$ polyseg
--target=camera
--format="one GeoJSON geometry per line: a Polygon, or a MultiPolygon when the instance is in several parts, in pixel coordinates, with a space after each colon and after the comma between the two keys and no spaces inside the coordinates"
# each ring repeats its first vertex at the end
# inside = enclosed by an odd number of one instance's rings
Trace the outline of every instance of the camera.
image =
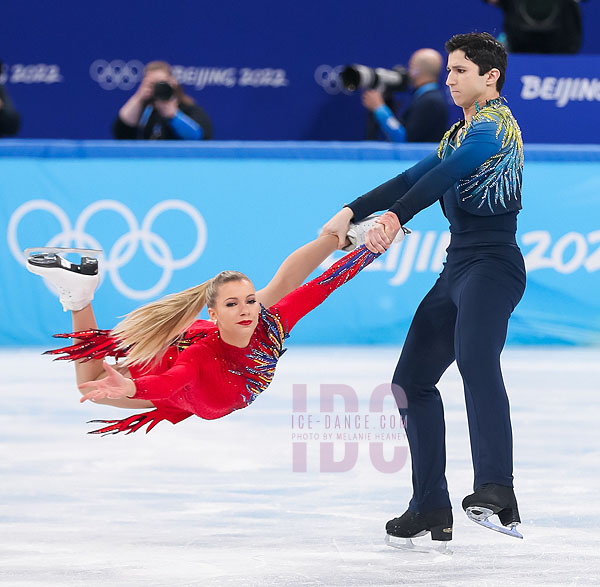
{"type": "Polygon", "coordinates": [[[378,68],[373,68],[359,64],[352,64],[344,67],[340,74],[340,78],[344,87],[350,91],[355,91],[358,89],[375,89],[381,92],[390,91],[395,91],[400,92],[409,90],[409,81],[408,71],[403,66],[397,66],[392,69],[378,68]]]}
{"type": "Polygon", "coordinates": [[[154,88],[153,100],[160,101],[167,101],[171,99],[174,94],[174,90],[172,86],[168,82],[164,81],[159,82],[155,83],[154,88]]]}

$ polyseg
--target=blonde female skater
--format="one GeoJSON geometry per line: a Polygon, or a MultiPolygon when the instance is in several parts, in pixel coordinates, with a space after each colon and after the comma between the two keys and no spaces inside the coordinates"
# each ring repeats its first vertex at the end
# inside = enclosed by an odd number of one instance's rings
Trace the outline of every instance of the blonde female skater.
{"type": "MultiPolygon", "coordinates": [[[[330,234],[322,236],[298,249],[286,259],[267,286],[257,292],[248,277],[236,271],[224,271],[203,283],[136,309],[110,331],[98,330],[91,303],[98,281],[98,261],[91,257],[83,257],[80,265],[71,264],[55,252],[30,255],[27,261],[28,270],[49,279],[59,290],[64,309],[72,311],[73,333],[55,336],[74,339],[74,345],[47,352],[74,361],[78,387],[83,395],[81,399],[128,409],[155,408],[151,411],[120,420],[99,421],[107,425],[93,433],[133,432],[148,423],[147,432],[164,418],[175,424],[192,415],[207,419],[219,418],[251,404],[273,379],[277,362],[284,350],[283,343],[296,323],[324,300],[338,287],[353,277],[378,256],[361,246],[345,256],[317,278],[300,287],[301,283],[319,264],[339,247],[338,237],[330,234]],[[125,359],[113,367],[103,359],[108,356],[125,359]],[[196,320],[204,305],[211,320],[196,320]]],[[[363,238],[373,220],[352,228],[349,234],[363,238]]]]}

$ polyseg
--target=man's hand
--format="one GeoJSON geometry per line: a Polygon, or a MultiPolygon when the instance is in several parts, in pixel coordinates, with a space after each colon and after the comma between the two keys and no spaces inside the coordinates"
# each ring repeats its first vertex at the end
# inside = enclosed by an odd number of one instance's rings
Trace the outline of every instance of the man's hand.
{"type": "Polygon", "coordinates": [[[373,89],[371,90],[367,90],[363,93],[362,98],[362,102],[365,107],[371,111],[375,111],[379,106],[384,105],[384,101],[382,95],[379,91],[373,89]]]}
{"type": "Polygon", "coordinates": [[[134,396],[136,391],[135,384],[132,379],[126,378],[104,361],[103,366],[107,374],[105,378],[80,384],[78,387],[82,392],[87,390],[87,392],[80,400],[81,404],[87,400],[112,399],[117,399],[130,398],[134,396]]]}
{"type": "Polygon", "coordinates": [[[344,207],[323,226],[321,230],[321,234],[332,234],[338,237],[338,249],[341,249],[346,243],[346,235],[348,231],[350,222],[354,214],[350,208],[344,207]]]}
{"type": "Polygon", "coordinates": [[[401,226],[398,217],[392,212],[388,211],[377,218],[375,226],[368,231],[365,240],[365,245],[367,249],[374,253],[384,253],[391,245],[396,236],[401,229],[401,226]]]}

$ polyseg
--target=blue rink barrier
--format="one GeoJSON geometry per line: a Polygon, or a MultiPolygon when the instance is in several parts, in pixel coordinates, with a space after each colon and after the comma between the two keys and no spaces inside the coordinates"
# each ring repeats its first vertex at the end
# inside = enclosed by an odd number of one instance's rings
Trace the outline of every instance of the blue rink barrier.
{"type": "MultiPolygon", "coordinates": [[[[407,168],[433,149],[434,145],[402,145],[359,143],[250,143],[164,144],[97,141],[36,141],[10,140],[0,142],[1,204],[5,254],[0,259],[2,275],[0,345],[51,345],[50,333],[70,330],[70,320],[41,280],[25,271],[22,250],[30,245],[103,248],[105,273],[94,303],[99,327],[112,327],[121,316],[142,303],[202,282],[226,267],[246,272],[259,288],[266,284],[286,255],[317,234],[320,226],[343,204],[407,168]]],[[[526,259],[528,278],[527,290],[510,323],[509,342],[586,345],[600,343],[600,146],[539,145],[527,147],[518,240],[526,259]]],[[[411,236],[393,248],[308,316],[294,329],[293,342],[312,344],[401,344],[417,305],[440,273],[449,236],[440,205],[431,206],[410,222],[411,236]]]]}

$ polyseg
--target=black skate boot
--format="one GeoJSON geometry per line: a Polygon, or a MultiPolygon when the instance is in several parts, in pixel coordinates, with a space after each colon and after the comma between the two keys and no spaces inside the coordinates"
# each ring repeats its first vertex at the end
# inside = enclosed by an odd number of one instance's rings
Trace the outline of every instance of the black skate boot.
{"type": "Polygon", "coordinates": [[[496,484],[485,484],[477,488],[474,493],[464,498],[462,505],[469,519],[487,528],[518,538],[524,538],[516,529],[516,525],[521,522],[516,499],[513,488],[496,484]],[[498,526],[487,519],[497,513],[502,526],[498,526]]]}
{"type": "Polygon", "coordinates": [[[391,546],[397,548],[422,552],[434,552],[451,553],[447,549],[447,542],[452,539],[453,516],[451,508],[444,508],[421,513],[408,510],[401,516],[388,521],[386,525],[386,543],[391,546]],[[417,546],[412,542],[412,538],[423,536],[430,532],[432,541],[440,541],[440,545],[433,547],[417,546]]]}

